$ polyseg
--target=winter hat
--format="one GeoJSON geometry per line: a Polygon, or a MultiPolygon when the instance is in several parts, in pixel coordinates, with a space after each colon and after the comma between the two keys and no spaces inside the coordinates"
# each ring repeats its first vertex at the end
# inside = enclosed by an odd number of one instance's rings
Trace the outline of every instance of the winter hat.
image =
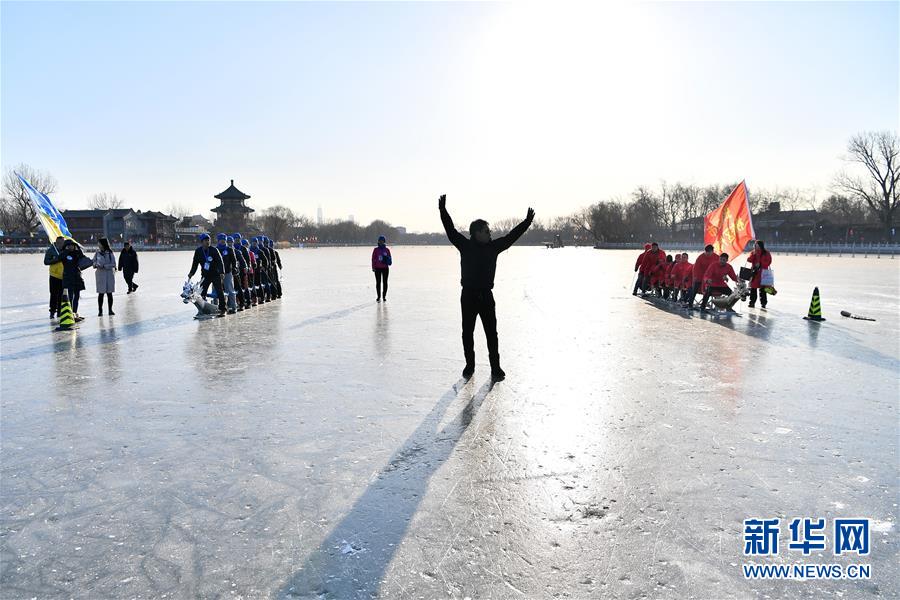
{"type": "Polygon", "coordinates": [[[207,233],[203,233],[198,236],[198,239],[201,241],[208,240],[211,238],[210,237],[207,233]]]}
{"type": "Polygon", "coordinates": [[[218,235],[217,233],[216,239],[219,241],[223,241],[226,239],[226,235],[223,233],[219,233],[218,235]]]}
{"type": "Polygon", "coordinates": [[[651,248],[651,244],[650,243],[646,243],[645,242],[644,247],[645,250],[649,250],[651,248]]]}
{"type": "Polygon", "coordinates": [[[227,244],[229,242],[233,243],[234,242],[234,238],[231,236],[226,236],[225,240],[227,244]]]}
{"type": "Polygon", "coordinates": [[[386,242],[386,238],[384,235],[380,235],[378,238],[378,242],[386,242]]]}
{"type": "Polygon", "coordinates": [[[243,239],[242,238],[241,243],[244,246],[248,246],[250,245],[248,240],[247,239],[243,239]]]}
{"type": "Polygon", "coordinates": [[[240,243],[241,238],[242,240],[242,235],[239,233],[235,233],[231,235],[234,239],[236,243],[240,243]]]}

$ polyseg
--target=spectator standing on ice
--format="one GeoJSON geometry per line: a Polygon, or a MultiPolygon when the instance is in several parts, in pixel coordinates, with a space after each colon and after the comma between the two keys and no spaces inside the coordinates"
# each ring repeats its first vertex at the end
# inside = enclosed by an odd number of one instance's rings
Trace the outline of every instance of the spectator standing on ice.
{"type": "Polygon", "coordinates": [[[98,296],[98,316],[103,316],[103,296],[106,295],[108,304],[108,312],[110,316],[115,315],[113,311],[113,294],[115,290],[115,275],[117,268],[116,258],[110,246],[109,241],[105,238],[99,238],[99,249],[95,254],[93,258],[93,264],[95,271],[95,277],[96,289],[98,296]]]}
{"type": "Polygon", "coordinates": [[[210,236],[204,233],[199,236],[202,245],[195,249],[191,268],[188,275],[189,281],[200,267],[201,273],[201,294],[205,299],[208,288],[212,285],[218,297],[219,316],[224,316],[226,312],[226,305],[223,280],[223,276],[225,271],[222,257],[217,248],[210,245],[210,236]]]}
{"type": "Polygon", "coordinates": [[[749,307],[754,309],[758,294],[760,304],[762,309],[766,308],[768,299],[765,287],[761,285],[762,270],[770,268],[772,261],[772,254],[766,250],[764,241],[757,240],[751,253],[748,259],[754,273],[749,285],[750,289],[749,307]]]}
{"type": "Polygon", "coordinates": [[[128,294],[136,291],[139,286],[133,282],[133,278],[139,269],[138,258],[137,253],[129,241],[125,241],[123,248],[119,255],[118,268],[122,272],[128,288],[128,294]]]}
{"type": "Polygon", "coordinates": [[[487,221],[479,219],[472,222],[469,228],[470,238],[465,237],[457,231],[446,207],[446,195],[439,197],[439,212],[446,234],[453,245],[459,250],[461,259],[461,285],[462,339],[466,364],[463,373],[463,377],[470,378],[475,370],[474,329],[476,320],[480,315],[487,342],[492,380],[499,381],[506,377],[500,366],[495,303],[492,291],[498,255],[513,245],[526,231],[534,219],[534,210],[529,207],[526,218],[505,236],[493,241],[487,221]]]}
{"type": "Polygon", "coordinates": [[[373,250],[371,259],[372,269],[375,275],[377,299],[376,302],[386,301],[387,299],[389,268],[392,263],[392,257],[390,249],[386,245],[386,239],[384,235],[380,235],[377,241],[377,245],[373,250]]]}
{"type": "Polygon", "coordinates": [[[49,267],[49,289],[50,293],[49,308],[50,318],[52,319],[59,313],[63,287],[63,267],[61,254],[64,248],[65,238],[61,236],[56,238],[55,242],[51,244],[45,252],[43,263],[49,267]]]}

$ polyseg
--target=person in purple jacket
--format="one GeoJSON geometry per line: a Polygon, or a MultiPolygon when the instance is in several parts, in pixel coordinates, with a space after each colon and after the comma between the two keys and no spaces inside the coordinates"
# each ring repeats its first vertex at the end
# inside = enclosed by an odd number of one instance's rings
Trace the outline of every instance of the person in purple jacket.
{"type": "Polygon", "coordinates": [[[375,275],[376,282],[377,302],[386,301],[387,297],[389,268],[392,263],[392,259],[390,250],[386,245],[386,239],[384,235],[378,237],[378,244],[374,249],[372,253],[372,269],[375,275]]]}

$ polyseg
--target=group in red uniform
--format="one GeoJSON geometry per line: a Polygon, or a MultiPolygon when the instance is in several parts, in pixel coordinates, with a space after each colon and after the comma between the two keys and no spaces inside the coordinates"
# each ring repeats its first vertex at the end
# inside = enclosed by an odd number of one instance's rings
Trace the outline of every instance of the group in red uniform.
{"type": "MultiPolygon", "coordinates": [[[[657,243],[645,244],[644,251],[637,258],[634,269],[638,274],[632,295],[654,295],[673,301],[681,301],[686,308],[693,308],[697,292],[703,292],[700,310],[705,310],[709,297],[732,294],[726,279],[737,282],[738,278],[728,261],[728,254],[715,255],[713,245],[708,245],[692,264],[687,253],[676,254],[667,256],[657,243]]],[[[764,242],[758,240],[748,260],[754,273],[750,282],[751,293],[749,307],[754,307],[758,295],[762,308],[767,306],[766,287],[760,285],[762,269],[769,268],[772,260],[770,253],[765,250],[764,242]]]]}

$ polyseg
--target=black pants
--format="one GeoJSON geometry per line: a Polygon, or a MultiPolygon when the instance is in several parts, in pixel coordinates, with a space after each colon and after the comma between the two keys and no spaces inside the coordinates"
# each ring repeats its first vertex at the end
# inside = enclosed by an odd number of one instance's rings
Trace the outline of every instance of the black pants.
{"type": "Polygon", "coordinates": [[[271,291],[271,286],[269,278],[268,269],[264,268],[260,270],[260,281],[262,293],[262,296],[265,301],[271,301],[273,298],[271,291]]]}
{"type": "Polygon", "coordinates": [[[388,290],[388,285],[389,269],[385,268],[386,269],[373,269],[376,281],[376,288],[377,296],[379,299],[383,297],[385,298],[388,290]]]}
{"type": "Polygon", "coordinates": [[[273,297],[277,298],[281,298],[281,287],[278,275],[278,271],[277,266],[271,266],[269,274],[270,282],[272,289],[272,293],[273,297]]]}
{"type": "Polygon", "coordinates": [[[61,307],[61,300],[63,289],[62,279],[51,276],[49,278],[49,289],[50,293],[49,310],[51,314],[58,314],[61,307]]]}
{"type": "Polygon", "coordinates": [[[251,290],[253,287],[253,276],[248,269],[245,273],[242,274],[242,286],[244,297],[244,305],[246,309],[252,306],[254,302],[251,296],[251,290]]]}
{"type": "Polygon", "coordinates": [[[244,305],[243,277],[240,271],[237,274],[233,276],[233,285],[235,293],[235,298],[237,307],[242,309],[244,305]]]}
{"type": "Polygon", "coordinates": [[[201,283],[201,296],[206,297],[209,286],[212,285],[217,295],[217,304],[220,314],[226,313],[227,299],[224,292],[223,274],[212,273],[208,274],[204,273],[201,283]]]}
{"type": "Polygon", "coordinates": [[[466,366],[474,368],[475,363],[474,340],[474,331],[476,318],[480,316],[487,341],[489,359],[492,370],[500,369],[495,302],[491,290],[463,289],[461,296],[462,324],[462,339],[466,366]]]}
{"type": "Polygon", "coordinates": [[[726,286],[708,286],[704,294],[703,298],[701,302],[701,308],[705,308],[710,297],[714,295],[727,295],[731,294],[732,290],[726,286]]]}
{"type": "Polygon", "coordinates": [[[133,282],[133,279],[135,272],[125,269],[127,270],[123,270],[123,275],[129,291],[133,291],[137,288],[133,282]]]}
{"type": "Polygon", "coordinates": [[[762,307],[766,307],[767,303],[767,294],[763,288],[751,288],[750,293],[749,299],[750,305],[756,304],[757,298],[757,291],[759,296],[759,300],[762,307]]]}
{"type": "Polygon", "coordinates": [[[67,291],[69,296],[69,300],[71,307],[73,313],[77,313],[78,309],[79,302],[80,296],[80,288],[68,288],[67,291]]]}
{"type": "Polygon", "coordinates": [[[686,296],[685,300],[689,305],[693,305],[697,294],[699,291],[701,284],[702,283],[698,281],[693,283],[689,291],[686,291],[685,296],[686,296]]]}
{"type": "MultiPolygon", "coordinates": [[[[113,302],[113,293],[105,293],[108,303],[108,307],[110,314],[112,314],[113,302]]],[[[103,301],[104,293],[98,293],[98,311],[102,312],[103,305],[103,301]]]]}

